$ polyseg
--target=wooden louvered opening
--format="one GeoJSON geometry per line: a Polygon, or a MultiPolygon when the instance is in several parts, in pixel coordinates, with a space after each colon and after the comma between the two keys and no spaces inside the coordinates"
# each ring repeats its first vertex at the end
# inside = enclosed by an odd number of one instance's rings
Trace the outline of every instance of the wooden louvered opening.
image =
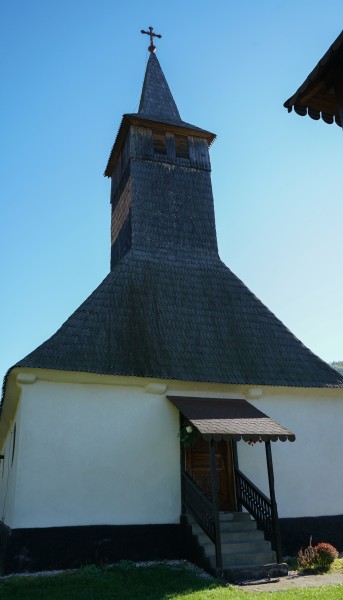
{"type": "Polygon", "coordinates": [[[166,138],[165,133],[161,132],[155,132],[157,131],[153,132],[153,145],[154,153],[157,154],[167,155],[166,138]]]}
{"type": "Polygon", "coordinates": [[[176,156],[180,158],[184,158],[189,159],[189,149],[188,140],[187,136],[175,135],[175,146],[176,156]]]}

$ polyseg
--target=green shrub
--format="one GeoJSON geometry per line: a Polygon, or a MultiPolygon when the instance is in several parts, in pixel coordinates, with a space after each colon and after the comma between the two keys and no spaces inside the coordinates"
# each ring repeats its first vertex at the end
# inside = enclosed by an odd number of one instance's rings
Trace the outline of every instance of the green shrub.
{"type": "Polygon", "coordinates": [[[303,550],[302,547],[298,553],[297,561],[299,569],[305,572],[308,571],[315,570],[319,571],[328,570],[330,566],[338,556],[338,551],[330,543],[320,543],[313,547],[312,544],[312,538],[310,538],[310,543],[308,547],[303,550]]]}
{"type": "Polygon", "coordinates": [[[131,570],[136,568],[136,563],[130,560],[121,560],[113,566],[123,572],[126,572],[131,571],[131,570]]]}
{"type": "Polygon", "coordinates": [[[329,567],[334,561],[338,556],[338,552],[335,547],[328,543],[320,543],[315,546],[314,550],[315,550],[317,556],[316,558],[316,562],[319,567],[324,569],[328,569],[329,567]]]}
{"type": "Polygon", "coordinates": [[[88,577],[92,577],[97,576],[101,574],[101,571],[97,565],[93,564],[89,564],[82,567],[80,570],[84,576],[88,577]]]}

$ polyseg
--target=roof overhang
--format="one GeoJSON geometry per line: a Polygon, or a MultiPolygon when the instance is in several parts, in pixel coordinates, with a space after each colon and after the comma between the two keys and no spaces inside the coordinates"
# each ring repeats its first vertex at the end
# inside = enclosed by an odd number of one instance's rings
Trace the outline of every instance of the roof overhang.
{"type": "Polygon", "coordinates": [[[343,31],[341,33],[313,70],[291,98],[289,98],[284,104],[290,113],[294,107],[296,113],[302,116],[309,115],[312,119],[317,120],[321,118],[328,124],[335,122],[337,125],[342,126],[340,113],[343,103],[343,31]]]}
{"type": "Polygon", "coordinates": [[[256,441],[295,441],[295,435],[284,427],[270,418],[244,399],[227,399],[174,396],[168,395],[167,397],[178,410],[196,427],[205,439],[210,440],[256,441]]]}

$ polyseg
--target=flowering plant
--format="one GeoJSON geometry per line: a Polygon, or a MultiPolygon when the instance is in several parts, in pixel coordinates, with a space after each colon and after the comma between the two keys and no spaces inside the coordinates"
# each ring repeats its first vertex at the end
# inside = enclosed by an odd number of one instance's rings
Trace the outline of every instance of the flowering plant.
{"type": "Polygon", "coordinates": [[[311,544],[312,539],[311,537],[309,546],[303,550],[302,548],[299,550],[297,559],[298,567],[305,572],[310,570],[316,567],[317,554],[315,548],[311,544]]]}
{"type": "Polygon", "coordinates": [[[199,430],[187,419],[184,419],[180,429],[179,436],[182,443],[184,447],[189,447],[199,438],[200,434],[199,430]]]}
{"type": "Polygon", "coordinates": [[[325,569],[329,567],[332,562],[338,557],[338,552],[335,547],[328,543],[320,543],[315,546],[315,550],[317,554],[317,562],[318,566],[325,569]]]}
{"type": "Polygon", "coordinates": [[[327,571],[332,563],[338,556],[338,551],[330,543],[320,543],[313,547],[312,544],[312,538],[311,536],[309,546],[305,550],[301,549],[298,554],[297,562],[300,569],[306,572],[312,570],[323,571],[327,571]]]}
{"type": "Polygon", "coordinates": [[[259,437],[258,439],[253,439],[245,440],[248,445],[252,446],[256,444],[257,442],[262,443],[263,440],[259,437]]]}

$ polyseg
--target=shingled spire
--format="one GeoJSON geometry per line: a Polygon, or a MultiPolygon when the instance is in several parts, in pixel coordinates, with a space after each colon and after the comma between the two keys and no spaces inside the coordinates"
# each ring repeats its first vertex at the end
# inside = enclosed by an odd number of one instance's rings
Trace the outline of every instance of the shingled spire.
{"type": "Polygon", "coordinates": [[[140,115],[154,120],[158,119],[179,122],[181,123],[181,118],[177,107],[157,57],[154,53],[150,53],[145,75],[141,97],[138,111],[140,115]]]}

